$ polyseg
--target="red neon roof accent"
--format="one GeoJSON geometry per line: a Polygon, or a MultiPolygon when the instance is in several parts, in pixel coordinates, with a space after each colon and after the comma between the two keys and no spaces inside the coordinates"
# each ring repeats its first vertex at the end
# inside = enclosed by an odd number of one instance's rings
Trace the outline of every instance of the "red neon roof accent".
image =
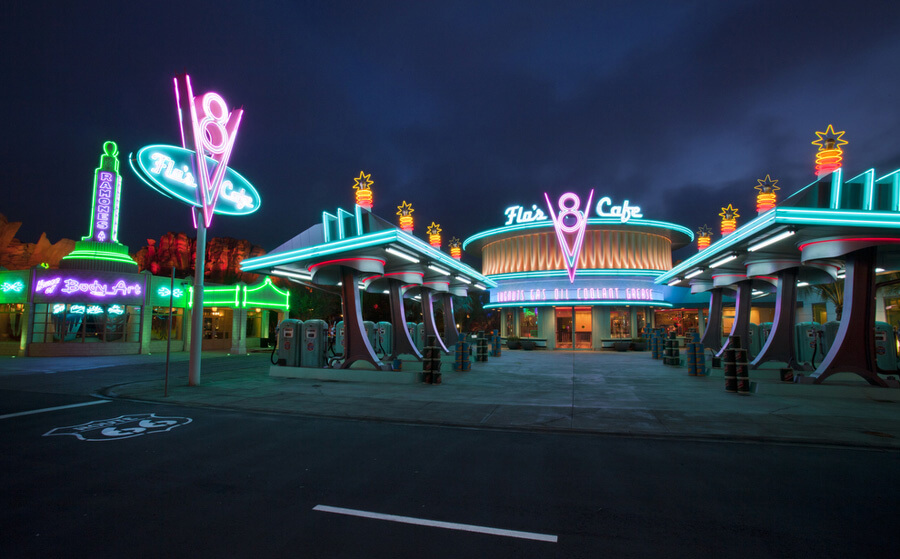
{"type": "Polygon", "coordinates": [[[394,272],[383,274],[384,277],[398,275],[412,274],[424,277],[424,273],[422,272],[408,271],[410,272],[394,272]]]}
{"type": "Polygon", "coordinates": [[[822,243],[841,242],[871,241],[889,243],[900,243],[900,238],[843,238],[839,239],[833,239],[814,241],[802,244],[798,247],[802,251],[806,247],[810,245],[822,243]]]}
{"type": "Polygon", "coordinates": [[[308,266],[308,270],[311,271],[315,268],[322,266],[336,264],[344,262],[365,261],[373,261],[378,262],[382,265],[384,265],[385,261],[380,259],[372,258],[350,258],[338,259],[321,262],[308,266]]]}
{"type": "Polygon", "coordinates": [[[748,277],[744,274],[719,274],[717,275],[713,275],[712,278],[713,279],[720,277],[748,277]]]}
{"type": "Polygon", "coordinates": [[[449,286],[450,281],[431,281],[429,282],[423,282],[423,285],[438,284],[444,284],[449,286]]]}

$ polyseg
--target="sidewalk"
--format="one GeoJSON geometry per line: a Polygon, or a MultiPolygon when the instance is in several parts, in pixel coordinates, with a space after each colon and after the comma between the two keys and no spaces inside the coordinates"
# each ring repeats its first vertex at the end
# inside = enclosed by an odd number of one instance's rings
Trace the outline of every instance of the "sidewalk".
{"type": "Polygon", "coordinates": [[[900,449],[900,390],[870,387],[855,375],[838,375],[833,383],[818,386],[780,383],[777,369],[751,371],[754,392],[746,396],[725,392],[721,369],[706,377],[688,377],[686,367],[666,367],[647,352],[504,351],[500,358],[490,358],[489,363],[473,363],[471,372],[455,373],[445,356],[442,385],[335,382],[269,377],[269,354],[209,358],[205,355],[201,387],[188,387],[185,360],[173,364],[168,397],[163,396],[162,363],[156,362],[160,380],[130,382],[108,387],[100,392],[109,397],[255,411],[451,426],[600,433],[615,435],[839,445],[879,449],[900,449]]]}

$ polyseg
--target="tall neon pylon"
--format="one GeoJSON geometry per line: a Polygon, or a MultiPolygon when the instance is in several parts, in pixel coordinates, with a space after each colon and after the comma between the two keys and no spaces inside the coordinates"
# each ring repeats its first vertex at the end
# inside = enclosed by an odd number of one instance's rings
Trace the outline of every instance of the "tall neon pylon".
{"type": "Polygon", "coordinates": [[[849,143],[841,138],[846,131],[835,132],[831,124],[829,124],[824,132],[816,132],[818,139],[812,142],[813,145],[819,146],[816,156],[816,176],[822,176],[832,172],[842,166],[842,155],[843,151],[841,146],[849,143]]]}

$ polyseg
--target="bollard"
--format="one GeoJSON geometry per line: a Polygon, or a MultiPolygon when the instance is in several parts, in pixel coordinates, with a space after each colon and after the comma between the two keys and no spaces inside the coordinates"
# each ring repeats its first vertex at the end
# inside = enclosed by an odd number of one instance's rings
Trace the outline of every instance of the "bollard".
{"type": "Polygon", "coordinates": [[[725,350],[723,362],[725,383],[725,388],[727,392],[737,393],[737,388],[736,369],[735,354],[734,350],[729,348],[725,350]]]}
{"type": "Polygon", "coordinates": [[[740,349],[735,349],[735,372],[737,393],[747,395],[750,393],[749,366],[747,355],[748,350],[738,348],[740,349]]]}

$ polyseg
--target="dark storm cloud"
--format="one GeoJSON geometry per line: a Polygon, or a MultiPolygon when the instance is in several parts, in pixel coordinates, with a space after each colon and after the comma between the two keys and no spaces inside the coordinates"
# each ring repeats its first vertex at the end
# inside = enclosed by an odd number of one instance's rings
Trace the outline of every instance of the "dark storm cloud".
{"type": "MultiPolygon", "coordinates": [[[[418,234],[433,220],[442,224],[446,236],[464,237],[502,222],[502,209],[513,203],[540,203],[545,191],[605,194],[643,206],[645,216],[687,225],[718,224],[718,208],[732,202],[752,218],[756,179],[768,173],[779,179],[785,195],[813,181],[814,133],[833,122],[850,140],[845,158],[849,174],[874,166],[886,172],[900,164],[893,137],[897,122],[895,61],[900,53],[897,6],[880,2],[603,2],[445,3],[229,2],[210,6],[181,2],[50,9],[22,2],[3,8],[1,77],[6,85],[4,163],[0,178],[9,195],[0,212],[25,223],[20,238],[31,241],[45,229],[52,240],[86,234],[91,175],[104,139],[117,139],[124,154],[150,142],[178,143],[171,76],[187,68],[200,91],[216,90],[245,112],[232,163],[260,189],[264,207],[250,218],[217,218],[210,234],[243,237],[270,249],[316,222],[323,211],[352,205],[352,180],[363,169],[375,180],[376,213],[391,219],[401,199],[414,203],[418,234]]],[[[121,235],[134,251],[148,237],[190,228],[187,208],[146,189],[126,168],[121,235]]]]}

